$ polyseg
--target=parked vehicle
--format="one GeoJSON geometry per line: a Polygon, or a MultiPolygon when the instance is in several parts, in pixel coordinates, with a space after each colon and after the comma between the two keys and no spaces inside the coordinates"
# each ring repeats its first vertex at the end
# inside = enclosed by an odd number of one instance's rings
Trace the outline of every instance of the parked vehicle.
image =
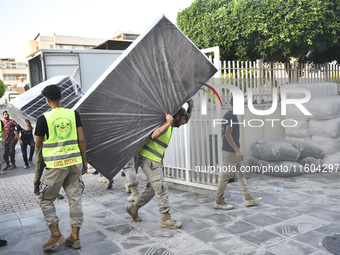
{"type": "Polygon", "coordinates": [[[94,83],[106,70],[123,52],[123,50],[71,50],[49,49],[43,49],[31,55],[28,61],[28,70],[29,82],[32,87],[55,76],[64,75],[68,75],[72,77],[81,85],[84,92],[86,92],[94,83]]]}

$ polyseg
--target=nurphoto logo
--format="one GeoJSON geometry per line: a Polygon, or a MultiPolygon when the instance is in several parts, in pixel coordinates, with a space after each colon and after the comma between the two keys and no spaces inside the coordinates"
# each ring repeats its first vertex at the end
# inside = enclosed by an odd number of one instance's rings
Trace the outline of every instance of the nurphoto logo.
{"type": "MultiPolygon", "coordinates": [[[[307,89],[301,88],[294,88],[282,86],[280,90],[281,104],[281,115],[287,115],[287,105],[294,105],[305,115],[312,115],[306,108],[303,104],[308,102],[311,98],[311,93],[307,89]],[[289,98],[288,95],[290,93],[298,94],[305,96],[302,98],[289,98]]],[[[247,104],[250,112],[258,116],[267,116],[275,112],[277,108],[278,104],[278,88],[274,87],[272,95],[273,98],[271,108],[263,110],[255,109],[253,101],[253,88],[247,88],[247,104]]],[[[245,95],[241,89],[235,86],[231,85],[224,85],[223,88],[229,90],[233,95],[233,113],[236,115],[244,115],[245,107],[245,103],[244,101],[245,95]]],[[[245,126],[246,122],[250,127],[262,127],[265,122],[271,122],[273,128],[275,122],[280,121],[279,119],[267,119],[263,120],[259,119],[251,119],[240,123],[233,123],[236,124],[241,124],[245,126]]],[[[293,119],[286,119],[281,121],[281,125],[285,127],[294,127],[297,125],[297,121],[293,119]]],[[[202,100],[201,109],[201,114],[206,116],[207,112],[207,98],[202,100]]],[[[220,97],[216,90],[209,85],[203,83],[199,83],[210,89],[217,96],[222,106],[222,102],[220,97]]],[[[214,119],[213,126],[226,124],[226,120],[222,119],[214,119]]],[[[205,89],[201,88],[204,91],[208,93],[213,100],[216,106],[216,101],[212,94],[205,89]]]]}

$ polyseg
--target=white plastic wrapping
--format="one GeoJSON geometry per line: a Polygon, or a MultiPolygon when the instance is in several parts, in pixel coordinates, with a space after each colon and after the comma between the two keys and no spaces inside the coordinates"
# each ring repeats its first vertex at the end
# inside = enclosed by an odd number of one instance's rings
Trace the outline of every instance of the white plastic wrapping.
{"type": "Polygon", "coordinates": [[[309,125],[310,134],[316,136],[323,136],[337,138],[335,137],[340,137],[340,117],[336,118],[335,118],[327,120],[317,120],[311,119],[309,125]]]}
{"type": "Polygon", "coordinates": [[[278,140],[263,140],[257,139],[252,145],[252,155],[259,159],[271,161],[297,161],[300,155],[299,151],[293,146],[289,143],[284,141],[278,140]]]}
{"type": "MultiPolygon", "coordinates": [[[[311,98],[314,99],[320,97],[337,96],[338,94],[338,86],[336,83],[326,82],[319,82],[315,83],[295,83],[283,85],[288,88],[289,88],[290,91],[294,89],[295,88],[302,88],[308,90],[311,94],[311,98]]],[[[287,98],[294,99],[300,98],[304,98],[305,94],[298,92],[295,92],[291,93],[287,93],[287,98]]]]}
{"type": "Polygon", "coordinates": [[[308,102],[308,109],[312,115],[312,119],[319,120],[323,120],[335,118],[340,117],[340,96],[334,96],[330,97],[322,97],[314,99],[308,102]]]}
{"type": "Polygon", "coordinates": [[[333,167],[333,171],[337,169],[337,173],[338,172],[340,171],[340,152],[337,152],[337,153],[325,155],[322,159],[321,162],[323,168],[326,168],[330,170],[333,167]],[[332,164],[333,166],[331,166],[332,164]]]}
{"type": "Polygon", "coordinates": [[[311,143],[313,145],[321,149],[323,155],[329,154],[333,154],[339,152],[340,152],[340,137],[338,138],[334,138],[319,136],[312,136],[311,143]]]}
{"type": "Polygon", "coordinates": [[[255,172],[267,175],[279,177],[287,177],[296,176],[304,174],[304,169],[303,167],[300,163],[292,161],[280,161],[276,162],[263,160],[255,157],[251,156],[249,160],[249,165],[250,165],[253,172],[255,172]]]}
{"type": "Polygon", "coordinates": [[[46,86],[55,84],[59,86],[61,89],[62,98],[61,101],[62,106],[66,108],[71,108],[77,103],[84,93],[81,87],[72,77],[68,76],[56,76],[33,87],[9,102],[7,108],[12,119],[13,119],[24,128],[26,127],[25,118],[29,119],[32,123],[34,125],[38,117],[50,109],[46,102],[45,98],[42,96],[41,92],[46,86]]]}
{"type": "MultiPolygon", "coordinates": [[[[310,115],[306,115],[294,104],[287,104],[286,107],[286,119],[303,120],[308,121],[312,116],[310,115]]],[[[303,104],[303,105],[310,113],[309,107],[310,109],[310,105],[312,101],[312,100],[308,102],[303,104]]]]}
{"type": "Polygon", "coordinates": [[[285,140],[289,141],[293,141],[302,142],[311,143],[311,136],[309,137],[299,137],[287,136],[286,135],[285,140]]]}
{"type": "Polygon", "coordinates": [[[309,137],[311,136],[309,128],[309,121],[305,120],[296,120],[297,124],[295,127],[285,127],[285,130],[286,136],[301,137],[309,137]]]}
{"type": "Polygon", "coordinates": [[[304,166],[305,166],[306,169],[310,169],[310,172],[313,172],[315,168],[316,169],[320,168],[321,162],[321,158],[307,157],[306,157],[298,160],[298,162],[304,166]]]}
{"type": "Polygon", "coordinates": [[[286,142],[290,143],[291,144],[299,151],[300,155],[299,159],[305,158],[307,157],[311,157],[319,159],[323,156],[321,149],[316,146],[312,145],[308,143],[295,141],[287,140],[286,142]]]}
{"type": "Polygon", "coordinates": [[[78,110],[82,118],[84,133],[87,143],[87,156],[88,162],[108,179],[113,178],[121,169],[140,149],[147,141],[154,130],[165,122],[165,113],[175,114],[186,101],[198,92],[201,86],[198,82],[207,82],[217,70],[205,55],[174,25],[166,17],[162,16],[155,21],[145,33],[141,35],[130,46],[95,83],[86,93],[74,108],[78,110]]]}

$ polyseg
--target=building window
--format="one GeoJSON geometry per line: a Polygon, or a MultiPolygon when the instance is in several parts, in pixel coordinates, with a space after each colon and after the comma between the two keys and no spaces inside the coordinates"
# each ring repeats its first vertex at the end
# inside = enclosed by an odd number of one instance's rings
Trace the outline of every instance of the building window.
{"type": "Polygon", "coordinates": [[[50,45],[50,49],[53,49],[54,47],[54,45],[50,45]]]}
{"type": "Polygon", "coordinates": [[[3,76],[4,80],[16,80],[16,76],[13,74],[4,74],[3,76]]]}
{"type": "Polygon", "coordinates": [[[26,64],[24,63],[17,63],[17,69],[25,69],[26,68],[26,64]]]}
{"type": "Polygon", "coordinates": [[[22,78],[27,79],[27,75],[25,74],[16,74],[16,80],[19,80],[19,77],[24,77],[22,78]]]}
{"type": "Polygon", "coordinates": [[[5,63],[0,63],[0,69],[5,69],[6,67],[5,63]]]}
{"type": "Polygon", "coordinates": [[[126,35],[126,38],[124,39],[128,40],[132,40],[132,41],[136,39],[137,39],[138,35],[126,35]]]}

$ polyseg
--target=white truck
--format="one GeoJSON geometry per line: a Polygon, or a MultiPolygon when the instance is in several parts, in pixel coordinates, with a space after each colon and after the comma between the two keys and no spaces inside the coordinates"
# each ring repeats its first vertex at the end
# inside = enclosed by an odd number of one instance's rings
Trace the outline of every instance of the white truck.
{"type": "Polygon", "coordinates": [[[82,87],[83,91],[86,92],[94,83],[107,69],[123,52],[123,50],[70,50],[48,49],[43,49],[31,55],[28,60],[28,77],[31,88],[32,87],[55,76],[64,75],[69,75],[75,79],[82,87]]]}

